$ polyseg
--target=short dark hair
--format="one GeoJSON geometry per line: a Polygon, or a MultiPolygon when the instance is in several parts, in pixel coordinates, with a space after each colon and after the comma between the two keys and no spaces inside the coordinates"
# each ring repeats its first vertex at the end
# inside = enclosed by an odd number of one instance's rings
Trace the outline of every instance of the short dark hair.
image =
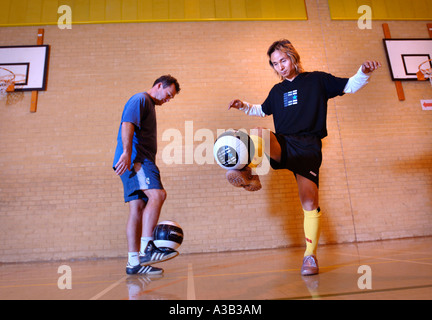
{"type": "Polygon", "coordinates": [[[162,83],[163,87],[164,88],[168,87],[174,84],[177,92],[178,93],[181,91],[180,86],[176,78],[175,78],[170,75],[164,75],[155,80],[153,87],[159,83],[162,83]]]}

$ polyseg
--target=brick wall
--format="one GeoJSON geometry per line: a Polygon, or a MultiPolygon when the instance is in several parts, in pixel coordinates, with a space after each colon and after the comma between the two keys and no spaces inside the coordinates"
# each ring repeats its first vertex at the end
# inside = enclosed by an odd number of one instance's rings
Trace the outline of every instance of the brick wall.
{"type": "MultiPolygon", "coordinates": [[[[185,253],[253,249],[303,245],[302,212],[293,175],[287,171],[272,171],[262,177],[263,189],[255,194],[231,187],[224,177],[225,171],[214,164],[186,164],[185,154],[192,148],[195,152],[203,142],[193,140],[189,133],[206,132],[216,136],[217,129],[265,127],[273,128],[272,120],[248,117],[237,111],[227,111],[228,104],[234,97],[261,104],[278,79],[269,67],[265,53],[271,42],[281,38],[289,38],[300,52],[306,70],[322,70],[338,76],[352,76],[365,59],[379,59],[384,67],[374,74],[368,86],[356,94],[335,98],[329,102],[328,123],[329,136],[323,141],[324,160],[321,171],[320,204],[324,214],[321,243],[339,243],[431,235],[432,151],[432,112],[421,110],[420,99],[432,99],[432,89],[428,82],[403,82],[407,101],[399,102],[387,65],[383,43],[382,21],[374,21],[372,30],[359,30],[356,21],[330,21],[327,0],[309,1],[307,5],[309,21],[265,22],[222,22],[74,25],[72,30],[61,30],[54,26],[45,27],[45,43],[51,45],[48,90],[40,93],[37,113],[30,113],[30,93],[18,95],[14,101],[0,100],[0,262],[125,256],[127,251],[125,232],[128,206],[123,203],[121,182],[111,169],[116,137],[123,106],[132,94],[149,89],[154,80],[162,74],[170,73],[179,79],[183,91],[172,102],[158,108],[159,151],[158,162],[168,196],[160,219],[178,220],[185,232],[185,240],[180,250],[185,253]],[[175,143],[167,140],[173,129],[181,132],[181,164],[167,164],[162,157],[163,150],[175,143]]],[[[36,43],[37,27],[0,28],[0,45],[27,45],[36,43]]],[[[388,21],[393,38],[428,38],[426,22],[388,21]]]]}

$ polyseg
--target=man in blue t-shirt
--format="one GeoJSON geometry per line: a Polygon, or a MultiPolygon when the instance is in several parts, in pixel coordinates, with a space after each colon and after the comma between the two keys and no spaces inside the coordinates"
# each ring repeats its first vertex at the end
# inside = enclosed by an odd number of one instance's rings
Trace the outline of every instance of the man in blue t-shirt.
{"type": "Polygon", "coordinates": [[[171,259],[178,255],[177,250],[157,248],[153,242],[153,231],[158,222],[162,206],[166,197],[166,193],[161,182],[159,170],[155,163],[157,148],[157,127],[155,106],[164,104],[174,98],[181,90],[177,80],[169,74],[157,79],[151,89],[146,92],[136,94],[129,99],[124,108],[118,133],[117,144],[114,157],[113,166],[116,174],[120,176],[123,184],[125,202],[129,203],[130,209],[127,225],[128,259],[126,274],[163,274],[163,269],[150,266],[153,264],[171,259]]]}
{"type": "MultiPolygon", "coordinates": [[[[322,162],[322,146],[321,139],[327,136],[326,120],[327,116],[327,103],[329,99],[349,93],[354,93],[365,85],[372,72],[382,65],[376,61],[366,61],[359,69],[356,75],[350,78],[340,78],[324,72],[304,72],[301,63],[299,54],[288,40],[281,40],[273,43],[267,52],[270,64],[282,81],[273,87],[264,103],[260,105],[252,105],[237,99],[231,102],[229,108],[235,108],[243,111],[248,115],[263,117],[273,115],[275,131],[270,133],[270,163],[273,169],[289,169],[295,174],[300,198],[304,213],[304,226],[306,249],[301,270],[301,275],[313,275],[319,272],[316,251],[320,234],[320,224],[321,214],[318,202],[319,170],[322,162]]],[[[258,191],[261,187],[259,177],[255,175],[252,168],[248,167],[242,170],[227,170],[227,180],[236,187],[242,187],[249,191],[258,191]]],[[[260,137],[262,137],[263,128],[258,128],[260,137]]],[[[257,141],[263,143],[262,139],[257,141]]],[[[264,146],[260,147],[265,150],[264,146]]]]}

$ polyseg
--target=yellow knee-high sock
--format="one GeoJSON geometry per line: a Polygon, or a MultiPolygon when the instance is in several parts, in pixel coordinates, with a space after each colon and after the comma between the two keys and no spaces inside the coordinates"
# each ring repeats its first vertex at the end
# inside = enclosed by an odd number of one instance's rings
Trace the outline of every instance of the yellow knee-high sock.
{"type": "Polygon", "coordinates": [[[310,211],[304,210],[304,229],[306,244],[306,250],[304,256],[312,255],[316,255],[317,247],[320,235],[320,225],[321,215],[320,208],[310,211]]]}
{"type": "Polygon", "coordinates": [[[250,164],[249,163],[249,167],[254,168],[258,167],[261,163],[263,159],[265,148],[264,139],[256,135],[250,135],[250,137],[254,144],[255,153],[253,158],[250,164]]]}

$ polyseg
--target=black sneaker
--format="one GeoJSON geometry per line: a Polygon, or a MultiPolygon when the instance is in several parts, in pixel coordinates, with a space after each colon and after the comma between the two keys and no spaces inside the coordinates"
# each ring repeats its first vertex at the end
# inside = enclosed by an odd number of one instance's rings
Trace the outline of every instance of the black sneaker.
{"type": "Polygon", "coordinates": [[[169,260],[175,257],[179,254],[177,251],[170,248],[157,248],[153,241],[149,241],[143,256],[140,252],[139,261],[140,259],[140,264],[144,266],[153,264],[158,263],[169,260]]]}
{"type": "Polygon", "coordinates": [[[128,262],[126,269],[126,273],[130,275],[133,274],[138,274],[155,275],[159,275],[163,274],[163,269],[150,266],[143,266],[139,265],[135,266],[131,266],[128,262]]]}

